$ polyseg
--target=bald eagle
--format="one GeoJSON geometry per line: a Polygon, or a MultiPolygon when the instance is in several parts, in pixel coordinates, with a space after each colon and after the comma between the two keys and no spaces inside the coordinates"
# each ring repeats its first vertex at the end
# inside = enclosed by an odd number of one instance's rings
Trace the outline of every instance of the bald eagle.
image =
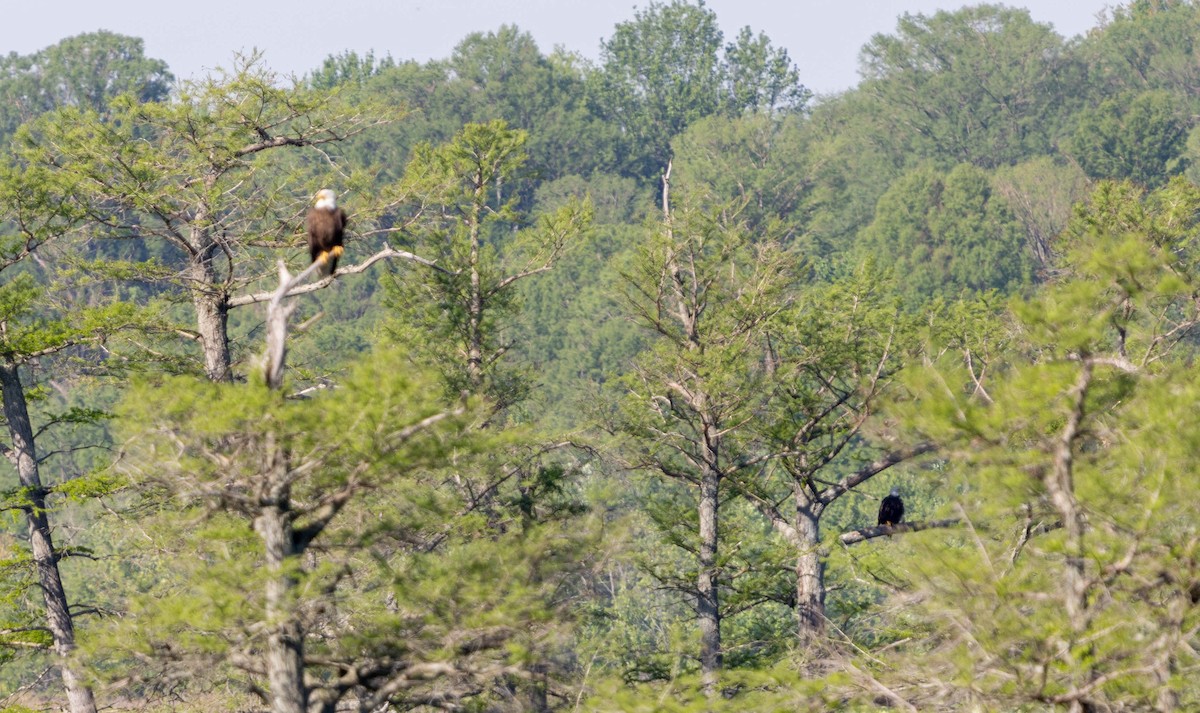
{"type": "Polygon", "coordinates": [[[322,189],[316,194],[313,206],[308,209],[306,220],[306,226],[311,257],[313,262],[322,262],[321,272],[325,275],[332,274],[336,269],[338,259],[343,252],[343,235],[347,220],[346,212],[337,206],[335,192],[329,189],[322,189]]]}
{"type": "Polygon", "coordinates": [[[882,500],[878,515],[878,525],[895,525],[901,523],[903,518],[905,508],[897,487],[893,487],[888,495],[882,500]]]}

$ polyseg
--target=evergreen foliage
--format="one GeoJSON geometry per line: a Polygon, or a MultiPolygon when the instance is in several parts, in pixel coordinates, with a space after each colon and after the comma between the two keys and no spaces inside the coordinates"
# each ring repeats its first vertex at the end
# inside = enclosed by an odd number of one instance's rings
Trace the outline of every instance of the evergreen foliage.
{"type": "Polygon", "coordinates": [[[1177,673],[1196,664],[1186,631],[1195,624],[1196,541],[1184,493],[1194,490],[1195,433],[1181,411],[1195,403],[1189,336],[1200,323],[1194,301],[1196,258],[1191,239],[1200,192],[1179,180],[1149,196],[1127,184],[1101,184],[1068,231],[1070,272],[1027,301],[1016,301],[999,326],[1007,339],[982,362],[963,362],[953,350],[937,368],[915,373],[919,397],[907,421],[955,448],[956,507],[966,520],[964,536],[927,545],[926,556],[912,561],[915,579],[928,598],[918,609],[944,637],[918,647],[922,681],[934,670],[938,686],[921,695],[931,705],[962,707],[984,702],[1005,707],[1046,704],[1068,708],[1127,707],[1168,710],[1195,706],[1196,690],[1177,673]]]}
{"type": "Polygon", "coordinates": [[[102,707],[331,713],[343,710],[581,711],[972,710],[1189,710],[1200,707],[1200,581],[1195,496],[1200,203],[1195,0],[1131,0],[1070,41],[1020,8],[989,4],[905,16],[862,48],[862,83],[814,101],[786,52],[752,27],[727,38],[704,3],[672,0],[637,7],[603,39],[596,63],[562,47],[546,52],[513,25],[466,35],[448,57],[427,62],[344,51],[287,82],[253,56],[180,84],[135,38],[97,31],[0,64],[0,376],[5,473],[0,492],[0,709],[90,712],[102,707]],[[274,278],[303,261],[303,208],[317,188],[333,188],[350,215],[348,254],[337,271],[273,300],[274,278]],[[285,372],[266,389],[257,356],[284,303],[285,372]],[[902,491],[906,522],[877,528],[878,503],[893,485],[902,491]]]}

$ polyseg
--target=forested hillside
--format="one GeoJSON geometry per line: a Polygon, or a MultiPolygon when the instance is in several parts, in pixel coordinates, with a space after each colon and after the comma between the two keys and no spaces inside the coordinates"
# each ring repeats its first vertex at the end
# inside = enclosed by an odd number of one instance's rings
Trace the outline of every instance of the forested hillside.
{"type": "Polygon", "coordinates": [[[210,75],[180,81],[135,38],[99,31],[0,61],[0,360],[6,466],[0,493],[0,710],[305,711],[681,711],[882,710],[1164,711],[1200,709],[1200,424],[1200,168],[1200,1],[1137,0],[1118,7],[1083,37],[1063,38],[1021,9],[995,4],[903,17],[861,49],[861,83],[838,96],[814,97],[787,53],[756,27],[726,38],[706,5],[674,0],[646,4],[609,32],[596,62],[561,48],[547,54],[517,26],[464,37],[449,58],[423,64],[382,55],[333,55],[302,78],[282,78],[257,55],[214,58],[210,75]],[[309,252],[305,214],[326,187],[348,216],[343,255],[309,252]]]}

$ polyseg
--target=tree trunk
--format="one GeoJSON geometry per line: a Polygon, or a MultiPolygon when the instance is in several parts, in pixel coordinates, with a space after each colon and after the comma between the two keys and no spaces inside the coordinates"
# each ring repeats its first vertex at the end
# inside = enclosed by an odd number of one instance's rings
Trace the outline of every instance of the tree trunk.
{"type": "Polygon", "coordinates": [[[231,359],[228,337],[228,305],[224,293],[194,292],[193,301],[196,312],[198,331],[201,337],[206,375],[210,380],[219,382],[232,380],[231,359]]]}
{"type": "Polygon", "coordinates": [[[269,573],[265,592],[268,633],[266,658],[272,713],[305,713],[307,706],[307,692],[303,678],[303,633],[295,614],[292,597],[296,584],[295,576],[288,571],[289,559],[293,562],[296,554],[290,508],[290,488],[287,480],[289,467],[286,450],[275,442],[273,435],[268,435],[265,446],[266,459],[263,472],[262,508],[255,522],[255,528],[263,541],[266,565],[269,573]]]}
{"type": "MultiPolygon", "coordinates": [[[[228,298],[216,269],[216,260],[221,251],[219,246],[206,229],[197,227],[192,230],[189,243],[194,251],[188,269],[188,276],[191,282],[190,290],[196,314],[197,326],[203,349],[206,375],[210,380],[219,382],[231,380],[231,360],[228,336],[228,298]]],[[[207,211],[202,210],[197,215],[197,223],[206,221],[207,211]]]]}
{"type": "Polygon", "coordinates": [[[722,665],[720,618],[718,586],[718,520],[719,472],[707,467],[702,477],[700,488],[699,517],[700,543],[697,610],[701,637],[700,661],[704,688],[709,695],[715,693],[717,682],[717,673],[722,665]]]}
{"type": "Polygon", "coordinates": [[[468,330],[467,359],[468,377],[476,394],[481,393],[483,368],[482,326],[484,309],[479,261],[480,257],[480,234],[483,202],[487,199],[484,194],[484,180],[482,175],[477,175],[469,226],[470,252],[469,258],[470,270],[470,293],[468,297],[468,330]]]}
{"type": "Polygon", "coordinates": [[[0,384],[3,396],[3,408],[12,441],[10,457],[16,468],[21,486],[25,489],[29,504],[23,508],[29,525],[29,537],[32,555],[46,608],[46,621],[54,642],[54,649],[59,658],[62,678],[72,713],[95,713],[96,705],[92,691],[82,680],[69,658],[75,647],[75,634],[68,602],[59,571],[50,527],[46,513],[45,490],[40,479],[32,426],[27,409],[24,391],[19,376],[17,364],[6,363],[0,366],[0,384]]]}
{"type": "MultiPolygon", "coordinates": [[[[1073,488],[1074,445],[1084,430],[1085,403],[1092,376],[1092,364],[1084,358],[1077,382],[1070,392],[1073,402],[1062,431],[1053,446],[1053,467],[1045,474],[1044,483],[1049,499],[1061,518],[1066,535],[1065,548],[1065,567],[1063,573],[1063,603],[1072,631],[1070,642],[1072,649],[1085,640],[1089,618],[1087,593],[1089,588],[1086,570],[1084,539],[1085,521],[1073,488]]],[[[1091,649],[1092,644],[1086,644],[1080,661],[1084,680],[1079,686],[1087,686],[1097,677],[1096,660],[1091,649]]],[[[1073,700],[1068,708],[1071,712],[1088,710],[1092,707],[1085,701],[1073,700]]]]}
{"type": "Polygon", "coordinates": [[[1071,625],[1077,634],[1082,632],[1086,625],[1086,582],[1084,556],[1084,519],[1075,496],[1073,485],[1073,451],[1076,440],[1082,432],[1086,394],[1092,377],[1092,365],[1085,360],[1082,365],[1078,381],[1072,390],[1073,408],[1053,448],[1053,467],[1047,472],[1044,482],[1050,501],[1058,512],[1067,536],[1064,580],[1064,607],[1071,625]]]}
{"type": "Polygon", "coordinates": [[[795,546],[797,551],[795,567],[796,581],[796,597],[795,610],[797,621],[797,633],[801,641],[807,641],[823,636],[825,623],[823,567],[820,555],[819,522],[820,513],[803,490],[802,486],[796,484],[795,546]]]}

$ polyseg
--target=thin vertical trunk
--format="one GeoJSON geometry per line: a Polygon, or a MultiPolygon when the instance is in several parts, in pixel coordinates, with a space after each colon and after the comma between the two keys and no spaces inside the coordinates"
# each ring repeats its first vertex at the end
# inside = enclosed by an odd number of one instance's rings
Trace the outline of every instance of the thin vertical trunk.
{"type": "Polygon", "coordinates": [[[295,616],[293,596],[297,581],[287,567],[296,554],[290,507],[290,488],[288,482],[288,457],[285,448],[276,443],[273,434],[269,434],[264,445],[266,457],[263,472],[262,508],[255,522],[255,528],[263,542],[267,569],[269,574],[265,589],[268,632],[266,658],[272,713],[305,713],[307,706],[307,692],[303,678],[303,633],[295,616]]]}
{"type": "MultiPolygon", "coordinates": [[[[699,506],[699,550],[698,599],[697,609],[701,639],[701,649],[700,656],[703,687],[709,696],[716,694],[718,672],[722,665],[721,618],[719,605],[718,524],[718,512],[721,474],[719,469],[720,447],[720,437],[715,428],[706,423],[703,434],[705,467],[701,474],[699,506]]],[[[705,405],[702,401],[696,405],[702,409],[705,405]]]]}
{"type": "Polygon", "coordinates": [[[1084,533],[1084,521],[1073,488],[1073,450],[1075,441],[1081,432],[1084,415],[1084,401],[1092,375],[1091,363],[1085,360],[1082,365],[1079,379],[1072,391],[1074,399],[1073,408],[1054,448],[1052,468],[1047,475],[1045,483],[1050,500],[1062,519],[1067,544],[1065,578],[1064,605],[1072,627],[1077,633],[1082,631],[1086,625],[1086,584],[1083,545],[1084,533]]]}
{"type": "Polygon", "coordinates": [[[820,556],[819,523],[820,512],[805,492],[801,485],[795,484],[796,514],[794,524],[796,555],[795,569],[796,579],[796,597],[795,610],[797,621],[797,633],[801,641],[807,641],[823,636],[825,621],[823,567],[820,556]]]}
{"type": "Polygon", "coordinates": [[[1155,702],[1155,710],[1164,713],[1180,710],[1181,703],[1178,688],[1181,679],[1178,652],[1186,650],[1182,643],[1190,637],[1190,624],[1185,627],[1185,621],[1192,608],[1195,599],[1189,596],[1190,592],[1176,581],[1173,586],[1178,587],[1169,597],[1162,608],[1161,627],[1166,632],[1156,643],[1159,650],[1153,673],[1154,682],[1158,691],[1155,702]]]}
{"type": "MultiPolygon", "coordinates": [[[[713,421],[706,394],[701,388],[689,397],[689,405],[699,416],[703,426],[700,434],[703,466],[700,474],[698,511],[699,519],[699,565],[696,608],[700,633],[700,657],[702,685],[706,695],[712,698],[717,692],[719,671],[723,663],[719,585],[718,549],[719,545],[718,511],[721,482],[720,430],[713,421]]],[[[669,284],[665,287],[672,295],[679,323],[687,337],[687,350],[702,351],[698,329],[699,315],[694,298],[695,281],[689,288],[673,256],[668,256],[669,284]]],[[[669,161],[662,177],[662,200],[663,222],[669,238],[673,242],[674,229],[670,204],[670,177],[672,165],[669,161]]],[[[690,267],[693,280],[698,280],[693,263],[690,267]]]]}
{"type": "Polygon", "coordinates": [[[6,363],[0,366],[0,384],[2,388],[4,413],[12,441],[11,459],[16,467],[21,485],[25,490],[30,504],[23,508],[28,522],[31,551],[46,608],[46,621],[52,636],[70,709],[74,713],[95,713],[96,705],[92,692],[68,659],[75,647],[75,635],[68,602],[59,571],[50,527],[46,513],[45,490],[40,479],[32,426],[27,409],[24,391],[19,376],[17,364],[6,363]]]}
{"type": "MultiPolygon", "coordinates": [[[[1078,380],[1071,392],[1073,399],[1072,410],[1053,449],[1053,466],[1044,479],[1049,498],[1061,518],[1066,535],[1066,564],[1063,580],[1063,602],[1073,634],[1072,648],[1082,641],[1088,624],[1087,601],[1087,581],[1084,554],[1085,522],[1073,489],[1074,461],[1074,443],[1082,432],[1085,400],[1092,376],[1092,363],[1084,358],[1078,380]]],[[[1081,661],[1085,680],[1083,684],[1090,683],[1096,676],[1095,664],[1081,661]]],[[[1069,709],[1072,713],[1082,713],[1092,708],[1086,701],[1077,699],[1070,702],[1069,709]]]]}
{"type": "Polygon", "coordinates": [[[483,302],[479,261],[482,206],[485,199],[483,175],[477,175],[474,200],[469,221],[470,257],[470,290],[468,306],[468,376],[477,394],[481,390],[483,369],[482,336],[483,302]]]}
{"type": "Polygon", "coordinates": [[[699,553],[698,598],[697,609],[701,639],[700,660],[704,687],[710,693],[715,692],[718,671],[722,665],[721,635],[718,584],[718,532],[719,476],[711,468],[703,474],[700,486],[699,519],[700,548],[699,553]]]}

